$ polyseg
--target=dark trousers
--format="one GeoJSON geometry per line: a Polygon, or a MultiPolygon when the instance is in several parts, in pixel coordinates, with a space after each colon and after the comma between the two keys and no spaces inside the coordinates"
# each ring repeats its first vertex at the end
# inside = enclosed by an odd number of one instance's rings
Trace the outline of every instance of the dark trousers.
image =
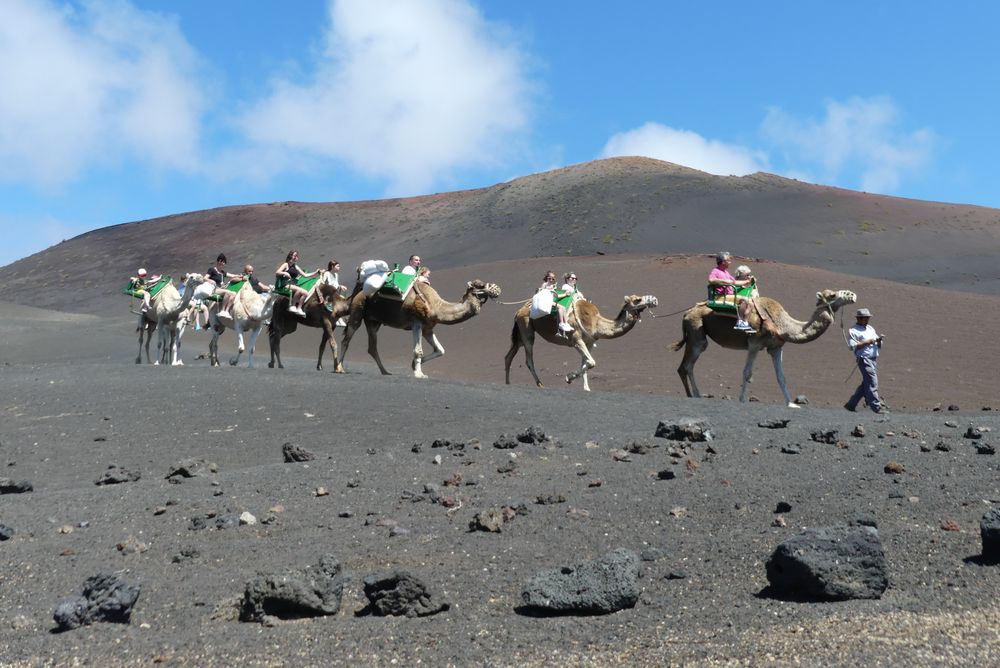
{"type": "Polygon", "coordinates": [[[852,411],[863,397],[871,410],[878,413],[882,408],[882,402],[878,393],[877,361],[873,359],[857,357],[856,361],[862,377],[861,383],[846,404],[852,411]]]}

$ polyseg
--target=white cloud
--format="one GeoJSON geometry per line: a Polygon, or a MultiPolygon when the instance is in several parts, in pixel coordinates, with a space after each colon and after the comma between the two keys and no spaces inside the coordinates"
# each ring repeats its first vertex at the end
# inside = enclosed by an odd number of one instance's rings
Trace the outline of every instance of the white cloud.
{"type": "Polygon", "coordinates": [[[767,156],[761,152],[741,146],[704,138],[696,132],[676,129],[653,122],[648,122],[640,127],[612,136],[603,148],[602,157],[627,156],[643,156],[671,162],[717,175],[743,175],[767,169],[767,156]]]}
{"type": "Polygon", "coordinates": [[[900,128],[900,111],[889,97],[853,97],[844,102],[830,100],[825,103],[825,116],[821,119],[804,119],[795,117],[778,108],[770,108],[762,125],[762,132],[778,149],[786,154],[787,161],[800,171],[818,172],[818,178],[825,182],[852,181],[848,185],[872,192],[890,192],[897,188],[905,177],[916,173],[930,161],[937,140],[933,132],[927,128],[905,133],[900,128]]]}
{"type": "Polygon", "coordinates": [[[496,164],[521,140],[527,125],[532,87],[525,74],[525,58],[502,28],[489,23],[465,0],[336,0],[331,3],[325,45],[307,82],[276,79],[272,94],[244,113],[237,123],[256,146],[273,152],[275,172],[304,161],[340,161],[369,176],[389,179],[393,194],[419,193],[456,168],[496,164]]]}
{"type": "Polygon", "coordinates": [[[52,188],[70,182],[89,166],[134,159],[155,169],[193,169],[198,165],[199,117],[204,100],[196,82],[197,58],[173,21],[157,14],[140,11],[120,0],[95,0],[79,3],[58,3],[47,0],[3,0],[0,4],[0,180],[52,188]]]}

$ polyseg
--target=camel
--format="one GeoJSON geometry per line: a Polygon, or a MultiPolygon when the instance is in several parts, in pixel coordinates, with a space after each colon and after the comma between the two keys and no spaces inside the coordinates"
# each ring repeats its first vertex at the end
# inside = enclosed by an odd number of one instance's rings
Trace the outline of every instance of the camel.
{"type": "Polygon", "coordinates": [[[535,319],[530,318],[531,301],[526,303],[515,313],[515,321],[511,335],[511,346],[505,357],[505,370],[506,384],[510,384],[510,366],[521,345],[525,350],[526,364],[538,387],[543,387],[534,366],[533,349],[536,334],[553,344],[575,348],[580,353],[582,360],[581,368],[568,374],[565,379],[568,384],[582,375],[585,392],[590,390],[587,372],[596,366],[596,362],[590,352],[597,340],[618,338],[626,334],[640,321],[642,311],[649,307],[657,307],[658,301],[655,296],[628,295],[624,297],[624,303],[620,312],[613,320],[601,315],[595,304],[585,300],[576,300],[566,320],[574,329],[566,338],[558,336],[557,318],[552,314],[535,319]]]}
{"type": "Polygon", "coordinates": [[[158,354],[156,365],[169,359],[172,365],[182,364],[178,357],[178,348],[177,323],[183,313],[187,308],[193,293],[193,286],[205,280],[200,274],[190,273],[181,278],[186,285],[183,298],[172,283],[165,285],[151,301],[149,310],[141,315],[137,330],[139,335],[139,350],[136,360],[136,365],[142,362],[143,342],[145,334],[145,345],[146,361],[150,364],[149,348],[153,331],[159,329],[158,354]]]}
{"type": "Polygon", "coordinates": [[[416,378],[427,378],[422,369],[423,363],[445,355],[445,350],[434,333],[434,327],[438,324],[451,325],[463,322],[479,314],[487,299],[499,297],[501,290],[499,286],[476,279],[467,283],[467,288],[461,300],[457,303],[447,302],[427,283],[416,281],[403,301],[376,296],[368,297],[362,292],[357,292],[351,301],[349,322],[343,336],[339,360],[341,369],[352,337],[363,321],[368,334],[368,352],[374,359],[383,375],[391,375],[382,364],[377,348],[377,335],[379,328],[383,325],[398,329],[411,330],[413,334],[413,356],[411,367],[416,378]],[[424,357],[421,336],[431,345],[433,351],[424,357]]]}
{"type": "Polygon", "coordinates": [[[765,349],[772,358],[777,380],[788,407],[798,407],[792,400],[787,387],[782,364],[782,347],[787,342],[800,344],[811,342],[823,334],[834,320],[834,313],[842,307],[856,302],[856,294],[847,290],[824,290],[817,293],[816,309],[808,321],[799,321],[790,317],[778,301],[765,297],[754,298],[755,307],[751,308],[748,320],[757,333],[751,334],[733,329],[733,315],[714,311],[703,302],[686,311],[683,320],[683,338],[672,347],[676,351],[686,347],[678,372],[688,397],[701,397],[692,372],[699,356],[707,347],[709,338],[725,348],[734,349],[745,349],[749,352],[743,371],[740,401],[745,403],[756,355],[765,349]]]}
{"type": "Polygon", "coordinates": [[[299,325],[322,328],[323,334],[319,347],[316,369],[323,370],[322,361],[325,348],[329,344],[333,357],[336,373],[343,373],[343,368],[340,360],[334,334],[337,321],[348,314],[350,306],[350,298],[344,298],[332,285],[318,284],[316,288],[317,294],[310,297],[304,305],[305,317],[288,312],[289,302],[287,298],[279,298],[275,303],[269,326],[268,338],[270,351],[270,360],[268,367],[284,368],[280,356],[280,342],[283,337],[295,331],[299,325]],[[330,300],[332,304],[332,311],[324,305],[323,300],[330,300]]]}
{"type": "Polygon", "coordinates": [[[219,366],[218,351],[218,339],[227,327],[235,329],[237,337],[237,355],[229,360],[230,366],[236,366],[244,350],[248,348],[248,368],[252,368],[255,344],[265,321],[271,318],[275,302],[281,296],[272,292],[263,297],[254,290],[248,280],[238,292],[231,311],[231,317],[219,317],[220,303],[213,304],[210,309],[209,319],[212,336],[209,346],[209,357],[211,366],[219,366]],[[244,332],[249,332],[249,346],[244,345],[244,332]]]}

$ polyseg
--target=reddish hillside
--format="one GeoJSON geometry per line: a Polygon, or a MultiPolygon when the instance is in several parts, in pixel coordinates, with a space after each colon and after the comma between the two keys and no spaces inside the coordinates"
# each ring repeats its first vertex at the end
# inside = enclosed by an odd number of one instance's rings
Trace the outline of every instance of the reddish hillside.
{"type": "Polygon", "coordinates": [[[228,207],[112,226],[84,234],[0,269],[0,300],[71,310],[99,312],[112,307],[125,273],[141,265],[176,275],[189,270],[203,271],[219,251],[225,251],[235,264],[252,260],[264,274],[279,263],[290,248],[300,248],[307,269],[334,257],[350,268],[370,256],[402,261],[412,252],[419,252],[429,266],[444,268],[530,257],[644,253],[675,254],[712,252],[723,248],[742,255],[921,285],[988,294],[1000,291],[992,253],[1000,239],[1000,212],[994,209],[899,199],[813,185],[761,173],[742,177],[720,177],[646,158],[617,158],[582,164],[521,178],[488,188],[404,199],[346,203],[278,203],[228,207]]]}

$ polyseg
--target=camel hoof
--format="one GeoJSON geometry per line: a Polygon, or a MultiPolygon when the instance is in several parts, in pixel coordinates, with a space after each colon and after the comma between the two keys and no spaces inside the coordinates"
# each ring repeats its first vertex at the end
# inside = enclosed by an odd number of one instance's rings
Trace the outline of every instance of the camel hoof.
{"type": "Polygon", "coordinates": [[[274,368],[274,362],[269,362],[267,366],[269,367],[267,368],[274,368]]]}
{"type": "Polygon", "coordinates": [[[568,374],[565,378],[565,380],[567,384],[571,384],[573,380],[573,377],[569,375],[568,374]]]}
{"type": "Polygon", "coordinates": [[[416,373],[415,372],[414,377],[418,379],[426,379],[429,377],[425,374],[421,373],[416,373]]]}
{"type": "Polygon", "coordinates": [[[182,366],[185,364],[181,361],[178,361],[173,363],[173,366],[182,366]]]}
{"type": "Polygon", "coordinates": [[[238,362],[238,358],[234,359],[230,359],[229,361],[229,365],[234,367],[237,366],[238,362]]]}
{"type": "Polygon", "coordinates": [[[155,361],[153,364],[158,366],[160,363],[159,361],[155,361]]]}

